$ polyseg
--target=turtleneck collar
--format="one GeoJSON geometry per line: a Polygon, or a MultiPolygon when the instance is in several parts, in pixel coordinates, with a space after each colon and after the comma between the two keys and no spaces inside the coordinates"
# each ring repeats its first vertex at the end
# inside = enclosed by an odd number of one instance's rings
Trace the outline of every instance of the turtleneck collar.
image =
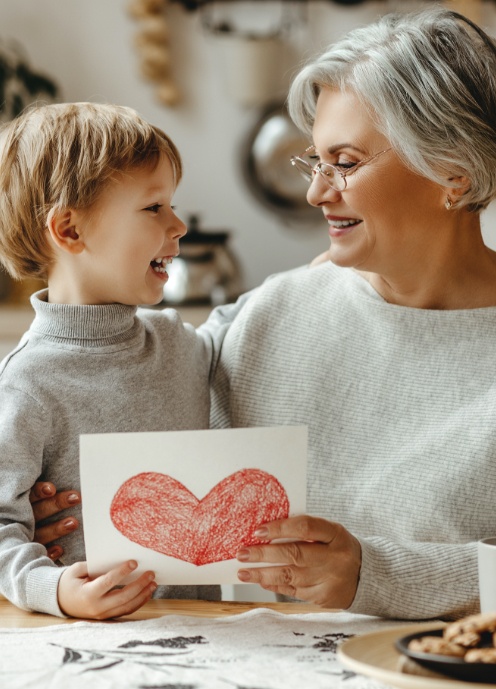
{"type": "Polygon", "coordinates": [[[36,314],[30,329],[31,331],[57,340],[67,340],[74,344],[80,344],[84,346],[98,346],[115,344],[128,340],[137,324],[135,316],[138,307],[120,304],[94,305],[53,304],[48,302],[48,290],[44,289],[35,293],[31,297],[31,302],[36,314]]]}

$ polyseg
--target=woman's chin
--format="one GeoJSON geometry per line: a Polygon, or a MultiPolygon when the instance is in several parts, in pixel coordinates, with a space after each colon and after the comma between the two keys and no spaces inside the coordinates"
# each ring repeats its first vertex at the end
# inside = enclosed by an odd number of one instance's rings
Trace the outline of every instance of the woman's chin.
{"type": "Polygon", "coordinates": [[[371,258],[371,247],[363,244],[345,245],[341,242],[331,242],[331,244],[328,252],[330,261],[337,266],[341,267],[354,268],[360,270],[370,270],[371,258]]]}
{"type": "Polygon", "coordinates": [[[339,247],[333,247],[332,244],[329,250],[329,260],[337,266],[342,267],[346,267],[351,268],[355,267],[359,262],[359,257],[353,252],[343,250],[339,247]]]}

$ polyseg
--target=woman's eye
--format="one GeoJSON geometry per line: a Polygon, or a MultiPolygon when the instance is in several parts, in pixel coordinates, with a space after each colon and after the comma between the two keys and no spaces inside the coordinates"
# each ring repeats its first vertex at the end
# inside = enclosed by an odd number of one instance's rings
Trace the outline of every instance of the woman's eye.
{"type": "Polygon", "coordinates": [[[152,213],[156,214],[162,206],[162,204],[157,204],[154,204],[143,209],[146,211],[152,212],[152,213]]]}
{"type": "Polygon", "coordinates": [[[336,168],[345,170],[352,169],[358,163],[352,162],[345,161],[341,162],[337,162],[335,165],[336,168]]]}

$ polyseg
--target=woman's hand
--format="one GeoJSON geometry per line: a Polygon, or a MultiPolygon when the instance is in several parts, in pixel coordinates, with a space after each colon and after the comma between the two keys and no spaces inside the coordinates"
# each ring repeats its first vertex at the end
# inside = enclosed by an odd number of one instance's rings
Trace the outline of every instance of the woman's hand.
{"type": "Polygon", "coordinates": [[[310,267],[313,267],[329,261],[330,261],[330,256],[329,251],[325,251],[313,259],[310,264],[310,267]]]}
{"type": "Polygon", "coordinates": [[[260,584],[264,589],[293,597],[328,608],[345,609],[352,605],[358,585],[361,562],[361,546],[357,539],[340,524],[309,516],[305,515],[267,523],[255,531],[255,536],[264,540],[285,539],[292,539],[293,542],[251,546],[241,549],[237,555],[237,561],[255,563],[278,563],[278,566],[238,570],[238,577],[241,581],[260,584]]]}
{"type": "MultiPolygon", "coordinates": [[[[75,491],[65,491],[57,494],[54,484],[47,482],[37,482],[31,490],[30,496],[35,522],[37,523],[60,512],[65,509],[79,504],[81,499],[79,494],[75,491]]],[[[35,529],[34,541],[44,545],[51,543],[57,539],[72,532],[77,529],[79,525],[78,520],[73,517],[69,517],[35,529]]],[[[60,558],[63,553],[63,548],[58,545],[47,546],[47,554],[53,560],[60,558]]]]}
{"type": "Polygon", "coordinates": [[[87,619],[103,620],[133,613],[151,598],[157,586],[154,580],[155,576],[153,572],[148,571],[139,576],[136,580],[120,588],[114,588],[120,585],[124,578],[130,575],[137,567],[136,561],[130,560],[102,575],[93,579],[89,578],[86,562],[78,562],[67,568],[60,577],[58,588],[58,600],[61,610],[69,616],[87,619]]]}

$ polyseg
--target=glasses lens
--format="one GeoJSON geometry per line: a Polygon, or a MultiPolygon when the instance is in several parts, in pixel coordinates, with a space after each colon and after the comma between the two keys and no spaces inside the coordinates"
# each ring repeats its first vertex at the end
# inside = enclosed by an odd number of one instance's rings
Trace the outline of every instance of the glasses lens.
{"type": "Polygon", "coordinates": [[[302,157],[298,157],[294,156],[296,157],[291,158],[291,163],[298,171],[307,181],[311,181],[313,177],[313,172],[312,165],[302,157]]]}
{"type": "Polygon", "coordinates": [[[332,165],[317,163],[313,147],[300,156],[295,156],[291,158],[291,163],[309,183],[311,182],[317,171],[330,187],[338,191],[343,191],[346,187],[346,180],[332,165]]]}
{"type": "Polygon", "coordinates": [[[317,168],[321,175],[332,188],[337,191],[344,191],[346,188],[346,180],[333,166],[326,164],[320,164],[317,168]]]}

